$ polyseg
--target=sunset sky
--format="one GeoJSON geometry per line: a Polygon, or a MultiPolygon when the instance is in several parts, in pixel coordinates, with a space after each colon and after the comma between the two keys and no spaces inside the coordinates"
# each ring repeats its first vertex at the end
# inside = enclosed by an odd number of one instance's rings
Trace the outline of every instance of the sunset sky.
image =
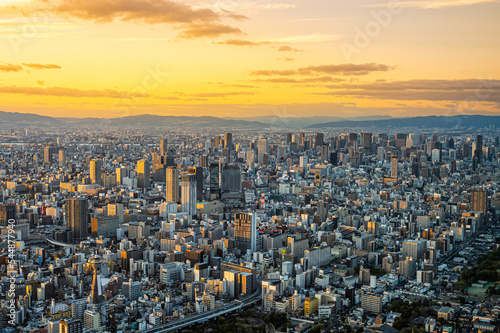
{"type": "Polygon", "coordinates": [[[119,117],[142,114],[231,117],[241,118],[266,115],[351,117],[373,115],[407,116],[473,114],[500,115],[500,0],[409,0],[388,2],[376,0],[186,0],[0,0],[0,110],[63,117],[119,117]]]}

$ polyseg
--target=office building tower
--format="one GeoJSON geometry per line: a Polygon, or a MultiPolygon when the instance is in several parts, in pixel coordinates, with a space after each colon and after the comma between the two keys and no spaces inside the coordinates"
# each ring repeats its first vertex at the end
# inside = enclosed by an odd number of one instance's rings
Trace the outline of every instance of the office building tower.
{"type": "Polygon", "coordinates": [[[267,139],[259,139],[258,142],[258,162],[260,165],[264,164],[264,156],[267,155],[267,139]]]}
{"type": "Polygon", "coordinates": [[[203,167],[197,166],[199,167],[189,167],[188,170],[188,174],[194,174],[196,177],[197,197],[197,201],[203,201],[203,182],[204,172],[203,167]]]}
{"type": "Polygon", "coordinates": [[[372,133],[362,133],[362,144],[363,148],[367,151],[371,151],[372,137],[372,133]]]}
{"type": "Polygon", "coordinates": [[[477,158],[478,164],[482,164],[483,156],[483,136],[481,135],[477,135],[475,144],[474,157],[477,158]]]}
{"type": "Polygon", "coordinates": [[[43,159],[44,163],[46,163],[51,164],[53,160],[53,156],[57,153],[57,148],[52,146],[48,146],[44,148],[43,155],[43,159]]]}
{"type": "Polygon", "coordinates": [[[179,171],[177,168],[173,167],[168,167],[166,170],[166,201],[175,202],[180,202],[179,183],[179,171]]]}
{"type": "Polygon", "coordinates": [[[192,174],[183,174],[181,182],[181,199],[182,211],[187,213],[191,216],[196,215],[197,201],[197,190],[196,175],[192,174]]]}
{"type": "Polygon", "coordinates": [[[395,155],[394,154],[391,158],[391,177],[393,178],[397,178],[398,176],[398,157],[395,155]]]}
{"type": "Polygon", "coordinates": [[[229,150],[233,150],[234,146],[233,145],[232,133],[225,133],[224,138],[224,148],[228,148],[229,150]]]}
{"type": "Polygon", "coordinates": [[[17,218],[16,217],[16,205],[12,204],[0,204],[0,225],[5,226],[9,225],[8,224],[8,220],[17,218]]]}
{"type": "Polygon", "coordinates": [[[471,201],[470,199],[471,204],[470,205],[471,211],[477,212],[481,211],[485,215],[486,215],[487,207],[487,195],[486,191],[473,190],[475,191],[471,191],[471,201]]]}
{"type": "Polygon", "coordinates": [[[221,193],[238,192],[242,192],[242,179],[241,170],[238,164],[226,164],[222,167],[221,178],[221,193]]]}
{"type": "Polygon", "coordinates": [[[58,156],[58,158],[59,166],[62,167],[66,166],[67,160],[66,154],[66,150],[64,149],[59,149],[58,156]]]}
{"type": "Polygon", "coordinates": [[[417,261],[418,261],[423,257],[427,244],[426,240],[420,239],[418,240],[412,240],[404,241],[403,244],[403,251],[402,249],[403,258],[407,258],[410,257],[417,261]]]}
{"type": "Polygon", "coordinates": [[[242,254],[246,254],[249,249],[252,253],[256,251],[257,243],[256,241],[257,237],[257,230],[256,213],[247,213],[245,214],[236,214],[235,219],[235,226],[234,230],[235,240],[235,247],[241,250],[242,254]]]}
{"type": "Polygon", "coordinates": [[[90,163],[90,176],[92,184],[97,184],[101,185],[102,184],[101,177],[102,161],[100,160],[92,160],[90,163]]]}
{"type": "Polygon", "coordinates": [[[165,156],[167,153],[167,139],[163,138],[161,138],[160,141],[160,148],[159,153],[161,156],[165,156]]]}
{"type": "Polygon", "coordinates": [[[137,162],[137,187],[140,188],[146,188],[150,187],[150,183],[151,163],[145,160],[141,160],[137,162]]]}
{"type": "Polygon", "coordinates": [[[317,149],[319,147],[323,146],[324,142],[324,133],[316,133],[315,136],[315,148],[317,149]]]}
{"type": "Polygon", "coordinates": [[[74,239],[85,239],[88,235],[89,217],[88,204],[88,200],[85,198],[70,198],[66,200],[66,229],[71,232],[74,239]]]}
{"type": "Polygon", "coordinates": [[[211,162],[210,165],[210,199],[212,200],[216,200],[220,199],[220,174],[219,163],[217,162],[211,162]]]}

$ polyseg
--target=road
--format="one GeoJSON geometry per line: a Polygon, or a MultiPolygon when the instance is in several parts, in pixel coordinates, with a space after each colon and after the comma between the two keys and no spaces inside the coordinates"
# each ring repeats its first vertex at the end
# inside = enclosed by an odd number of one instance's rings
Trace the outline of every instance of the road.
{"type": "Polygon", "coordinates": [[[247,306],[255,303],[261,300],[261,289],[262,288],[258,287],[256,292],[238,301],[234,301],[228,304],[213,310],[199,314],[196,314],[183,319],[172,322],[167,323],[160,326],[149,329],[142,331],[144,333],[161,333],[174,331],[188,327],[196,323],[204,322],[232,312],[240,310],[247,306]]]}

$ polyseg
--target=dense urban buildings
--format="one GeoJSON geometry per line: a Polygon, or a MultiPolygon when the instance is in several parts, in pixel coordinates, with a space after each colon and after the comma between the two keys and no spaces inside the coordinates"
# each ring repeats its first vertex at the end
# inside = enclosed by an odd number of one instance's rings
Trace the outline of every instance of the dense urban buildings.
{"type": "Polygon", "coordinates": [[[239,310],[254,309],[253,316],[285,313],[289,331],[335,332],[340,331],[393,332],[407,330],[434,332],[498,331],[498,259],[500,192],[498,185],[500,161],[498,133],[494,128],[481,130],[481,134],[467,130],[417,131],[411,128],[368,132],[359,129],[316,131],[257,131],[240,128],[230,132],[214,129],[171,132],[139,128],[108,129],[104,132],[55,129],[26,130],[12,129],[0,133],[0,220],[3,251],[0,256],[3,301],[0,325],[7,333],[15,329],[26,332],[153,332],[175,330],[205,330],[197,325],[203,318],[238,317],[239,310]]]}

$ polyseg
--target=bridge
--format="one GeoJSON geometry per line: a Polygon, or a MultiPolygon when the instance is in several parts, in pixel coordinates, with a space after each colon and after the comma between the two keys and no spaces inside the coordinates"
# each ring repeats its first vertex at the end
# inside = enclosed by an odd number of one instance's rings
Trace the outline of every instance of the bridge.
{"type": "Polygon", "coordinates": [[[242,310],[246,307],[255,304],[261,300],[261,288],[259,287],[256,292],[238,301],[234,301],[228,304],[210,311],[194,315],[183,319],[168,323],[142,331],[144,333],[163,333],[175,331],[186,328],[192,325],[208,321],[233,312],[242,310]]]}

